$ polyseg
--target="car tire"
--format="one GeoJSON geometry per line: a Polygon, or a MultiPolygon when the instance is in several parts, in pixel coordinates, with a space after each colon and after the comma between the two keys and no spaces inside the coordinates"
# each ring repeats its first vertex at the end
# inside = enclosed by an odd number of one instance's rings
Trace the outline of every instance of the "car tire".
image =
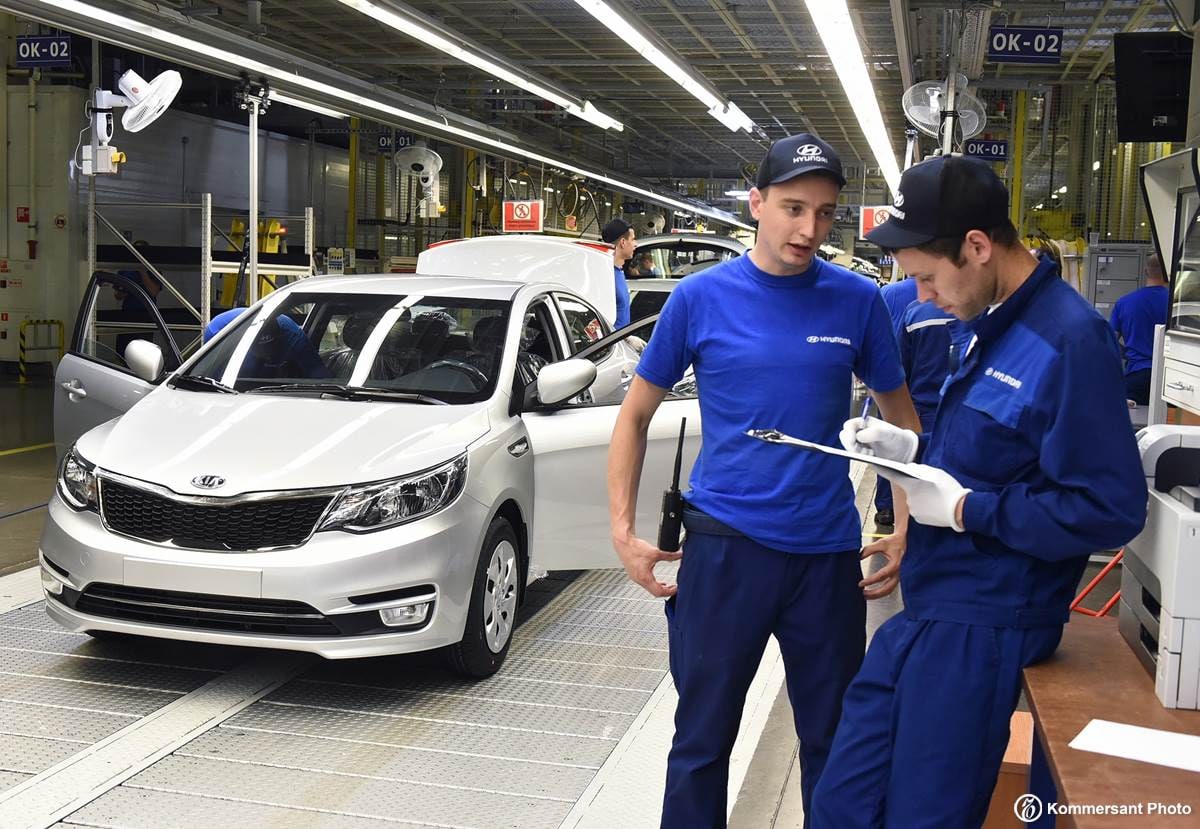
{"type": "Polygon", "coordinates": [[[449,669],[467,678],[483,679],[496,673],[504,662],[512,639],[523,576],[521,553],[515,532],[507,520],[497,517],[489,526],[479,555],[463,639],[445,650],[445,656],[449,669]]]}

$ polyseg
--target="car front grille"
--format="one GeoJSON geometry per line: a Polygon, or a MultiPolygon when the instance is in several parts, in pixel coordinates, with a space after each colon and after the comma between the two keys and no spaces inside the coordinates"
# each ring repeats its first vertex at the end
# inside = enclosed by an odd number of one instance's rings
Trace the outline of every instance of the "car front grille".
{"type": "Polygon", "coordinates": [[[81,612],[97,616],[151,624],[207,630],[272,635],[310,636],[336,636],[344,634],[331,620],[309,605],[295,601],[219,596],[96,583],[88,586],[76,601],[75,608],[81,612]]]}
{"type": "Polygon", "coordinates": [[[256,501],[243,501],[226,504],[196,503],[171,498],[102,477],[100,484],[100,500],[104,520],[112,530],[129,536],[154,542],[171,542],[181,547],[230,551],[296,546],[302,543],[310,536],[332,498],[329,494],[256,501]]]}

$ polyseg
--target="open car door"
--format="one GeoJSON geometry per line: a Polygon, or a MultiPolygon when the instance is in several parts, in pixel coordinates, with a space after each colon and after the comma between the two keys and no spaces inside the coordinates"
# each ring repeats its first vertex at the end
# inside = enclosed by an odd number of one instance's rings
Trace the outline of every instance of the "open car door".
{"type": "MultiPolygon", "coordinates": [[[[573,355],[597,363],[599,383],[605,378],[616,378],[610,387],[592,395],[591,389],[563,405],[523,413],[534,457],[534,505],[531,568],[539,570],[616,568],[621,564],[611,544],[606,475],[608,451],[617,414],[641,352],[639,336],[658,319],[656,315],[607,336],[573,355]]],[[[636,528],[639,535],[652,541],[656,538],[662,492],[670,484],[681,419],[687,418],[680,487],[684,488],[700,446],[700,416],[694,383],[682,382],[661,404],[650,425],[638,499],[636,528]]]]}
{"type": "Polygon", "coordinates": [[[119,275],[98,270],[90,280],[78,313],[69,350],[60,363],[55,373],[54,429],[56,448],[60,458],[79,436],[96,426],[122,414],[155,386],[134,375],[123,357],[125,347],[135,339],[150,340],[161,348],[164,360],[164,376],[181,365],[179,350],[154,302],[140,284],[119,275]]]}

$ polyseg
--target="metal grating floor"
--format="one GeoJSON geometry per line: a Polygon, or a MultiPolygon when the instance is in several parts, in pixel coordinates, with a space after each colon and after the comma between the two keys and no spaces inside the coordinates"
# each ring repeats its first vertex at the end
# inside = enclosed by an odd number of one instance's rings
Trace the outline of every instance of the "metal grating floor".
{"type": "MultiPolygon", "coordinates": [[[[427,655],[333,662],[305,659],[294,678],[281,674],[279,686],[158,753],[142,746],[140,761],[81,801],[59,797],[73,806],[28,825],[207,828],[213,825],[332,827],[410,826],[553,829],[561,824],[667,676],[666,626],[660,601],[649,598],[618,570],[556,575],[532,585],[508,660],[498,676],[473,684],[450,675],[427,655]]],[[[209,684],[257,660],[259,652],[135,638],[96,640],[56,629],[37,602],[0,615],[0,803],[58,785],[53,768],[92,750],[119,752],[147,716],[186,705],[209,684]]]]}

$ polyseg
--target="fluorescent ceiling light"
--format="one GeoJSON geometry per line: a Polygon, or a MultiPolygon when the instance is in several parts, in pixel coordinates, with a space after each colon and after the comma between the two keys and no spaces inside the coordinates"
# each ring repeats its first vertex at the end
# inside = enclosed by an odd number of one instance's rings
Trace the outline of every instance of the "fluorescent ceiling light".
{"type": "Polygon", "coordinates": [[[674,60],[604,0],[576,0],[577,4],[585,10],[653,65],[708,107],[708,113],[732,131],[744,130],[753,133],[755,126],[754,122],[731,101],[723,100],[707,82],[703,81],[687,67],[674,60]]]}
{"type": "MultiPolygon", "coordinates": [[[[303,90],[345,103],[348,107],[382,120],[397,119],[405,125],[457,137],[479,148],[488,148],[502,155],[519,158],[546,165],[608,185],[618,191],[641,196],[659,205],[690,210],[720,222],[746,230],[755,229],[723,211],[691,204],[624,180],[450,123],[444,118],[431,118],[354,91],[301,75],[295,68],[287,69],[264,63],[256,58],[222,49],[78,0],[29,0],[51,11],[46,20],[55,25],[63,25],[54,12],[78,15],[90,21],[118,29],[126,35],[136,34],[202,59],[201,65],[214,60],[226,65],[232,73],[246,72],[263,75],[291,90],[303,90]]],[[[136,49],[136,40],[125,41],[120,37],[109,37],[113,42],[136,49]]],[[[90,34],[86,26],[76,25],[81,34],[90,34]]]]}
{"type": "Polygon", "coordinates": [[[1093,162],[1093,166],[1092,167],[1093,171],[1097,171],[1100,169],[1101,165],[1100,161],[1098,160],[1097,160],[1093,162]]]}
{"type": "Polygon", "coordinates": [[[338,111],[316,104],[301,100],[273,90],[269,92],[270,100],[283,104],[330,116],[339,119],[347,119],[349,116],[338,111]]]}
{"type": "Polygon", "coordinates": [[[1065,184],[1058,189],[1058,193],[1064,194],[1068,192],[1068,188],[1065,184]]]}
{"type": "Polygon", "coordinates": [[[624,130],[622,123],[595,108],[590,101],[582,100],[554,86],[548,81],[537,78],[506,63],[502,59],[488,55],[483,49],[461,38],[453,39],[421,14],[398,3],[382,5],[366,0],[339,0],[344,4],[461,62],[470,64],[533,94],[557,105],[573,115],[604,129],[624,130]]]}
{"type": "Polygon", "coordinates": [[[898,194],[900,172],[871,81],[868,75],[855,28],[844,0],[804,0],[870,148],[893,195],[898,194]]]}

